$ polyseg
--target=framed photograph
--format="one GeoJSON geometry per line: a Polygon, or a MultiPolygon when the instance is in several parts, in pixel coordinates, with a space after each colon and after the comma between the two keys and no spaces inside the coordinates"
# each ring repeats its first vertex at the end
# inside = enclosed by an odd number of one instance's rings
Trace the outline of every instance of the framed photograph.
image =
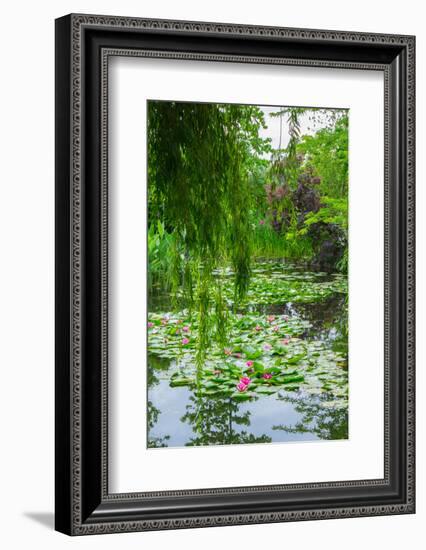
{"type": "Polygon", "coordinates": [[[71,14],[56,21],[56,530],[73,535],[414,513],[414,270],[415,38],[407,36],[71,14]]]}

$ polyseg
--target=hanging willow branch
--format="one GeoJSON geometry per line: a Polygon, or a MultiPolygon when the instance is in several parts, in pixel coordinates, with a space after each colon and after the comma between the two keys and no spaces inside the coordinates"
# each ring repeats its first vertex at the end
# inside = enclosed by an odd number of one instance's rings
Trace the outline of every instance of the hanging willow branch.
{"type": "Polygon", "coordinates": [[[148,153],[149,223],[160,220],[168,232],[173,235],[175,245],[169,262],[173,265],[172,289],[175,294],[183,287],[186,302],[195,315],[198,325],[197,364],[201,367],[213,336],[222,342],[225,338],[226,308],[220,289],[220,278],[214,276],[214,270],[228,261],[234,270],[234,307],[247,291],[250,277],[250,255],[251,229],[247,215],[251,200],[248,167],[254,153],[260,153],[266,145],[258,136],[259,126],[264,125],[263,112],[254,106],[201,104],[156,101],[148,103],[148,153]]]}
{"type": "Polygon", "coordinates": [[[301,129],[300,122],[300,117],[306,112],[313,109],[309,109],[301,107],[287,107],[271,114],[271,117],[280,117],[280,124],[284,115],[287,115],[287,120],[289,139],[288,143],[284,151],[281,148],[281,128],[280,131],[280,143],[278,152],[278,160],[282,160],[283,153],[285,161],[280,163],[285,180],[289,187],[293,189],[297,186],[297,182],[299,173],[299,165],[297,157],[297,145],[300,140],[300,133],[301,129]]]}

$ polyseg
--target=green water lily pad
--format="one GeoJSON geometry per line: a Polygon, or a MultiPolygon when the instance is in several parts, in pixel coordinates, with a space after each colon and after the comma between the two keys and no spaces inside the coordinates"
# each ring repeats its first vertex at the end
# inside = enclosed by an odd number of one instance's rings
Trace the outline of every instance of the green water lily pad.
{"type": "Polygon", "coordinates": [[[170,386],[172,387],[189,386],[193,384],[194,382],[194,380],[189,378],[179,378],[175,377],[177,378],[172,378],[170,381],[170,386]]]}
{"type": "Polygon", "coordinates": [[[262,356],[263,354],[262,350],[256,349],[250,346],[245,348],[244,349],[244,354],[247,359],[252,360],[256,359],[262,356]]]}

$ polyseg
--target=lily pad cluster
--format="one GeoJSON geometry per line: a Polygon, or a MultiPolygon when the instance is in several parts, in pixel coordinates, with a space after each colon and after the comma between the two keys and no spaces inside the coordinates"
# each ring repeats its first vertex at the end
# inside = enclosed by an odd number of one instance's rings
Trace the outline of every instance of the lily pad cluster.
{"type": "Polygon", "coordinates": [[[215,398],[227,397],[240,401],[256,399],[262,395],[296,391],[313,394],[329,394],[330,398],[324,402],[324,407],[347,407],[347,380],[346,359],[344,355],[329,348],[326,342],[318,340],[309,340],[303,337],[310,325],[308,321],[296,316],[278,315],[233,314],[228,318],[226,347],[214,342],[200,373],[195,367],[195,358],[198,328],[187,310],[176,314],[162,313],[150,313],[148,323],[148,347],[150,354],[171,360],[170,386],[174,387],[185,386],[195,391],[201,396],[215,398]]]}
{"type": "MultiPolygon", "coordinates": [[[[327,299],[336,294],[347,295],[347,277],[339,273],[329,275],[323,272],[312,272],[300,270],[295,270],[293,264],[284,264],[277,262],[265,262],[252,270],[252,274],[248,290],[243,300],[239,302],[239,307],[250,307],[254,305],[270,305],[288,303],[315,303],[327,299]]],[[[215,276],[222,279],[222,291],[227,303],[232,306],[234,299],[233,269],[226,268],[221,271],[215,270],[215,276]]]]}

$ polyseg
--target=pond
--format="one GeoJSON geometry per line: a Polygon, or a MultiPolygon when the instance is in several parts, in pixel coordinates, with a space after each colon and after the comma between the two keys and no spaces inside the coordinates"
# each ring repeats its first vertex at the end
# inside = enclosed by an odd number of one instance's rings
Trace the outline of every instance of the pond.
{"type": "MultiPolygon", "coordinates": [[[[148,338],[148,446],[153,448],[190,446],[347,439],[348,431],[347,277],[340,274],[315,271],[306,266],[285,261],[263,261],[255,263],[247,296],[228,316],[226,323],[227,345],[213,344],[207,354],[201,374],[195,367],[196,344],[198,329],[196,321],[187,309],[176,312],[167,311],[170,295],[150,292],[149,299],[148,338]]],[[[228,269],[216,274],[223,282],[223,292],[228,304],[232,306],[232,271],[228,269]]]]}

